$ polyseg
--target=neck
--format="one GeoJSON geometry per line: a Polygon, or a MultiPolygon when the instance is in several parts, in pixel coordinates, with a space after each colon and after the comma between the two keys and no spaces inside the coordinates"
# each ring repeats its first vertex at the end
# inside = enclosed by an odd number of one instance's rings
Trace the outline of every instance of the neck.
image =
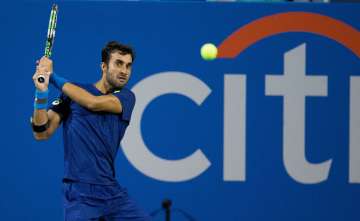
{"type": "Polygon", "coordinates": [[[104,94],[106,94],[113,91],[113,89],[107,82],[104,76],[103,74],[103,76],[99,81],[95,83],[95,87],[99,90],[104,94]]]}

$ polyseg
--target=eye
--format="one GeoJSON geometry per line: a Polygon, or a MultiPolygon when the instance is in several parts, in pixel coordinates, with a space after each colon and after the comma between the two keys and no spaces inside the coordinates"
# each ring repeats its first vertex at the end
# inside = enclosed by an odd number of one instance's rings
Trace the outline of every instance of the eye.
{"type": "Polygon", "coordinates": [[[123,61],[119,60],[117,60],[116,63],[117,66],[122,66],[123,65],[123,61]]]}

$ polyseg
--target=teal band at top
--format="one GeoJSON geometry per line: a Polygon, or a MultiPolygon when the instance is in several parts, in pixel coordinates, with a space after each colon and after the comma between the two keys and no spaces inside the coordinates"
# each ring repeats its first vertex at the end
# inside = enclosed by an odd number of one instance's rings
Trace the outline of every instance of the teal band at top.
{"type": "Polygon", "coordinates": [[[62,90],[62,86],[63,87],[65,83],[69,82],[68,80],[54,73],[53,72],[50,76],[49,82],[54,85],[54,86],[60,90],[62,90]]]}
{"type": "Polygon", "coordinates": [[[47,101],[46,103],[41,103],[41,104],[34,102],[34,109],[36,110],[43,109],[47,109],[48,103],[47,105],[47,101]]]}
{"type": "Polygon", "coordinates": [[[39,91],[41,90],[36,89],[35,94],[35,98],[41,99],[45,99],[48,98],[49,91],[48,90],[44,91],[39,91]]]}

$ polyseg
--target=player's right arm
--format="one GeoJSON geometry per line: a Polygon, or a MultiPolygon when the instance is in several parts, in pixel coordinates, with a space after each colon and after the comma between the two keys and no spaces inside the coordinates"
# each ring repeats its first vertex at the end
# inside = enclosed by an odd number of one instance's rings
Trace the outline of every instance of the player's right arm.
{"type": "MultiPolygon", "coordinates": [[[[41,99],[35,99],[34,110],[32,118],[33,135],[36,140],[45,140],[49,138],[56,130],[60,124],[61,118],[59,114],[54,111],[43,108],[36,108],[41,106],[35,104],[47,103],[47,98],[45,99],[40,95],[41,99]]],[[[33,77],[33,81],[38,94],[45,93],[48,89],[49,79],[49,75],[44,68],[37,65],[36,71],[33,77]],[[45,82],[41,83],[37,80],[40,74],[44,76],[45,82]]]]}
{"type": "Polygon", "coordinates": [[[42,113],[36,110],[34,110],[33,116],[33,120],[32,120],[34,125],[43,125],[47,123],[48,121],[47,129],[43,132],[37,132],[33,131],[34,138],[37,140],[45,140],[51,137],[51,136],[56,130],[60,124],[61,120],[60,115],[55,112],[51,110],[45,111],[44,112],[46,113],[42,113]]]}

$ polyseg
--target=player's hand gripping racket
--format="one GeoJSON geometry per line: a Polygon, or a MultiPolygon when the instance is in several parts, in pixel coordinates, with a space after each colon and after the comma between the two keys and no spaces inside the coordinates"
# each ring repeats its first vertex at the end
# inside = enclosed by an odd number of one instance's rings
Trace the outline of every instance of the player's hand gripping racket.
{"type": "MultiPolygon", "coordinates": [[[[52,7],[50,15],[49,23],[48,28],[46,43],[45,48],[45,55],[46,57],[50,57],[52,52],[52,48],[54,43],[56,26],[57,20],[58,7],[57,4],[53,4],[52,7]]],[[[43,75],[39,75],[39,76],[37,79],[39,83],[41,83],[45,82],[45,79],[43,75]]]]}

